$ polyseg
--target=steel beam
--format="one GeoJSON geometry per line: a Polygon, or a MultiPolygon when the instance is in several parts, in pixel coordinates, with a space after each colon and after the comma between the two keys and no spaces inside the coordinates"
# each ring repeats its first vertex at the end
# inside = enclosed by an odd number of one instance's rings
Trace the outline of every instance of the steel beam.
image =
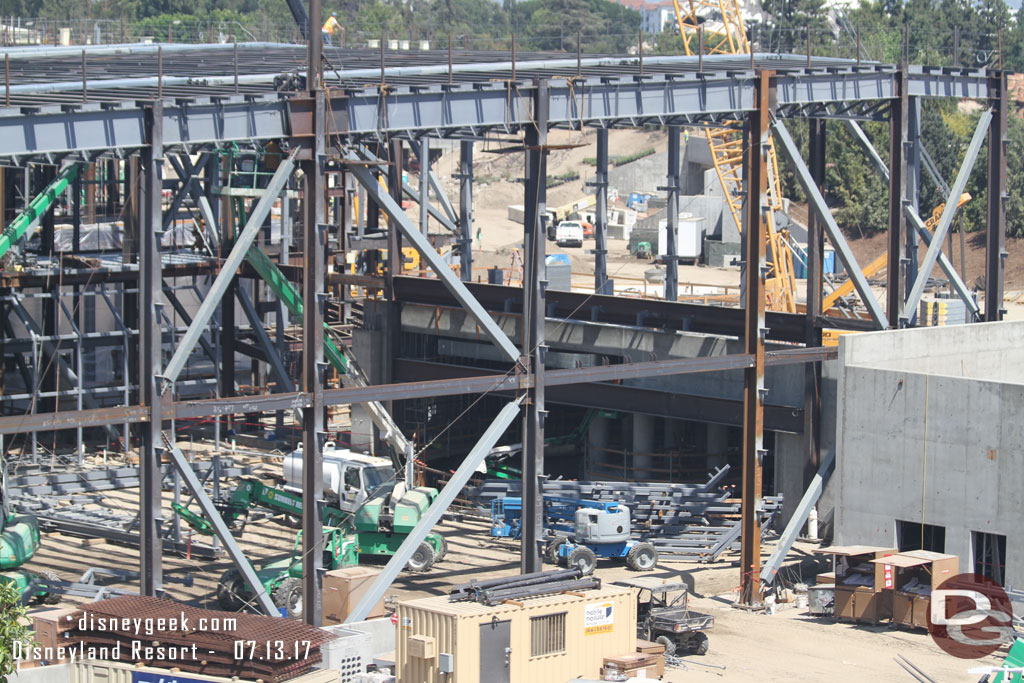
{"type": "Polygon", "coordinates": [[[210,522],[214,532],[223,544],[230,558],[241,575],[249,585],[261,610],[269,616],[278,616],[278,611],[251,564],[245,556],[192,467],[183,454],[165,433],[161,432],[161,436],[164,446],[171,455],[172,464],[184,481],[205,516],[210,522]]]}
{"type": "Polygon", "coordinates": [[[806,490],[800,502],[782,534],[772,554],[763,567],[760,576],[763,585],[768,586],[772,584],[781,565],[802,530],[811,510],[818,501],[831,474],[835,461],[835,450],[830,450],[806,490]]]}
{"type": "MultiPolygon", "coordinates": [[[[429,185],[439,202],[449,223],[453,226],[458,225],[458,218],[455,214],[455,210],[452,203],[440,182],[437,176],[432,169],[430,169],[428,164],[427,169],[429,185]]],[[[471,141],[460,141],[463,142],[473,142],[471,141]]]]}
{"type": "Polygon", "coordinates": [[[994,112],[990,125],[988,139],[988,190],[985,286],[985,321],[1000,321],[1006,312],[1003,306],[1004,259],[1008,256],[1005,247],[1007,180],[1008,108],[1007,77],[1006,72],[999,72],[989,77],[989,105],[994,112]]]}
{"type": "MultiPolygon", "coordinates": [[[[324,405],[342,405],[373,401],[399,400],[508,391],[526,388],[531,384],[525,378],[508,374],[475,376],[442,380],[328,389],[324,391],[324,405]]],[[[545,387],[563,386],[688,373],[746,369],[753,366],[753,360],[747,353],[730,355],[545,371],[545,387]]],[[[310,397],[302,391],[254,396],[163,402],[163,420],[189,419],[247,413],[308,408],[310,397]]],[[[0,417],[0,435],[121,423],[141,423],[149,421],[149,409],[143,405],[94,409],[75,412],[45,413],[0,417]]],[[[836,349],[831,347],[791,349],[765,352],[765,366],[769,367],[825,361],[837,357],[836,349]]]]}
{"type": "MultiPolygon", "coordinates": [[[[240,288],[236,290],[236,296],[264,354],[278,388],[277,393],[293,392],[295,388],[294,383],[289,376],[276,346],[265,329],[253,303],[244,289],[240,288]]],[[[296,416],[301,424],[302,421],[302,410],[296,410],[296,416]]]]}
{"type": "Polygon", "coordinates": [[[162,102],[156,101],[146,111],[149,146],[143,152],[144,176],[142,199],[139,208],[139,294],[138,298],[139,340],[139,403],[150,408],[150,422],[142,424],[139,456],[140,468],[140,523],[140,591],[141,595],[154,596],[161,592],[163,583],[161,531],[162,516],[161,467],[158,451],[162,419],[161,393],[157,385],[157,377],[161,374],[162,334],[157,303],[162,287],[160,240],[162,232],[162,171],[164,159],[162,102]]]}
{"type": "MultiPolygon", "coordinates": [[[[192,318],[188,311],[178,298],[173,289],[164,282],[162,282],[162,291],[164,296],[174,309],[178,316],[181,317],[185,325],[191,325],[192,318]]],[[[214,347],[205,337],[200,336],[198,342],[212,363],[216,364],[218,360],[214,347]]]]}
{"type": "Polygon", "coordinates": [[[746,269],[743,286],[745,295],[745,351],[755,362],[744,371],[743,458],[741,500],[741,561],[740,602],[748,606],[761,602],[759,568],[760,564],[761,532],[757,510],[762,493],[763,435],[764,364],[766,247],[764,238],[767,233],[769,204],[768,200],[771,109],[773,98],[770,72],[758,71],[756,109],[747,116],[747,144],[745,219],[744,232],[746,269]]]}
{"type": "Polygon", "coordinates": [[[346,619],[344,623],[353,623],[365,620],[373,606],[377,604],[416,550],[444,514],[478,467],[482,463],[504,433],[519,415],[521,398],[504,406],[462,462],[412,531],[408,535],[346,619]]]}
{"type": "MultiPolygon", "coordinates": [[[[460,172],[458,178],[460,185],[459,199],[460,203],[458,222],[459,232],[460,260],[460,277],[465,282],[472,282],[473,215],[473,140],[462,140],[460,144],[460,172]]],[[[434,190],[438,195],[446,198],[442,191],[434,190]]]]}
{"type": "MultiPolygon", "coordinates": [[[[486,311],[473,297],[427,240],[422,235],[398,204],[375,179],[371,170],[354,163],[349,169],[371,199],[392,219],[404,237],[416,248],[438,276],[445,286],[478,322],[486,335],[515,363],[519,358],[519,351],[486,311]]],[[[349,152],[346,157],[349,161],[358,162],[362,160],[353,152],[349,152]]]]}
{"type": "Polygon", "coordinates": [[[879,330],[888,327],[887,318],[871,291],[870,286],[859,267],[850,247],[830,211],[821,193],[815,185],[812,175],[801,157],[799,149],[786,128],[782,120],[776,120],[773,128],[780,147],[796,173],[797,179],[808,198],[809,204],[821,221],[838,255],[854,284],[873,321],[879,330]]]}
{"type": "Polygon", "coordinates": [[[989,109],[982,113],[966,154],[956,178],[951,187],[951,192],[946,201],[946,205],[932,238],[932,243],[929,247],[921,264],[920,271],[908,296],[901,321],[901,326],[910,325],[910,311],[916,311],[919,302],[941,251],[943,241],[957,209],[959,199],[965,187],[978,155],[988,133],[989,125],[993,118],[993,111],[989,109]]]}
{"type": "Polygon", "coordinates": [[[680,130],[678,126],[668,126],[668,153],[667,186],[663,189],[667,192],[666,225],[666,266],[664,290],[664,298],[669,301],[676,301],[678,297],[678,266],[677,247],[678,225],[678,203],[680,188],[679,180],[680,166],[680,130]]]}
{"type": "Polygon", "coordinates": [[[163,372],[161,394],[165,392],[173,384],[184,367],[191,353],[245,258],[248,251],[291,173],[298,150],[296,149],[279,165],[263,194],[247,220],[245,227],[235,240],[230,252],[221,265],[221,269],[209,290],[187,331],[179,342],[174,354],[163,372]]]}
{"type": "MultiPolygon", "coordinates": [[[[947,257],[940,252],[938,258],[938,263],[963,301],[965,305],[976,319],[980,316],[979,309],[968,287],[947,257]]],[[[915,209],[918,195],[916,190],[911,193],[909,189],[914,174],[910,173],[908,180],[908,194],[911,198],[902,202],[902,209],[914,231],[926,245],[930,245],[933,237],[915,209]]],[[[861,129],[855,122],[847,121],[847,125],[873,165],[885,182],[889,182],[890,178],[889,170],[861,129]]],[[[916,259],[912,262],[916,269],[916,259]]],[[[920,151],[925,152],[923,145],[920,151]]],[[[913,312],[907,312],[913,316],[913,312]]],[[[911,106],[912,115],[914,110],[911,106]]]]}
{"type": "Polygon", "coordinates": [[[544,420],[546,416],[544,391],[545,325],[546,306],[545,301],[546,278],[544,221],[546,201],[546,180],[549,103],[547,81],[537,81],[535,85],[533,104],[534,125],[527,128],[524,139],[525,155],[524,212],[524,243],[523,265],[524,271],[523,354],[520,363],[527,371],[527,378],[534,381],[533,387],[528,390],[523,425],[522,473],[523,485],[521,559],[521,573],[526,574],[542,571],[541,546],[544,534],[542,485],[544,470],[544,420]]]}
{"type": "Polygon", "coordinates": [[[594,188],[596,201],[595,206],[594,234],[595,242],[594,252],[595,256],[595,281],[594,292],[598,294],[614,295],[613,283],[609,282],[607,272],[607,235],[608,213],[608,128],[598,128],[596,132],[596,162],[595,179],[592,184],[594,188]]]}

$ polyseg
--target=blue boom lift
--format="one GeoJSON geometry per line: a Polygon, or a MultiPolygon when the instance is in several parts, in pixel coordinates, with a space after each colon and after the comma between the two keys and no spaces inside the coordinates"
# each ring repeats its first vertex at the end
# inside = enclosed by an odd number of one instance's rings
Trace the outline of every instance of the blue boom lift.
{"type": "MultiPolygon", "coordinates": [[[[570,567],[578,567],[585,575],[593,572],[598,558],[623,559],[630,569],[641,571],[652,569],[657,563],[658,555],[653,544],[631,539],[630,511],[624,504],[544,495],[544,528],[549,537],[543,555],[547,561],[570,567]]],[[[520,539],[522,530],[522,499],[518,497],[507,497],[493,500],[491,536],[520,539]]]]}

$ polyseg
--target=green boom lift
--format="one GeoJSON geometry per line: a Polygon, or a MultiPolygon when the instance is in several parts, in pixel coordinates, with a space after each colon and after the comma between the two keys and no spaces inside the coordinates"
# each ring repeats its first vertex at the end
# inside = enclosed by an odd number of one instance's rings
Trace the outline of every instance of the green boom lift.
{"type": "MultiPolygon", "coordinates": [[[[369,499],[354,514],[326,506],[322,513],[325,539],[324,566],[328,570],[357,565],[358,555],[391,556],[415,527],[437,495],[437,489],[420,487],[403,492],[404,485],[400,483],[369,499]]],[[[226,525],[243,525],[251,507],[261,507],[293,517],[301,517],[303,511],[302,494],[266,485],[255,479],[242,479],[230,499],[218,507],[226,525]]],[[[300,618],[302,611],[302,569],[300,532],[290,555],[273,559],[254,568],[265,590],[279,608],[286,608],[289,616],[300,618]]],[[[241,609],[253,596],[238,570],[233,568],[223,574],[218,587],[218,602],[223,609],[233,611],[241,609]]],[[[442,536],[432,533],[419,547],[407,565],[411,571],[425,572],[446,553],[446,544],[442,536]]],[[[174,503],[172,508],[192,529],[210,536],[214,532],[210,522],[181,504],[174,503]]]]}

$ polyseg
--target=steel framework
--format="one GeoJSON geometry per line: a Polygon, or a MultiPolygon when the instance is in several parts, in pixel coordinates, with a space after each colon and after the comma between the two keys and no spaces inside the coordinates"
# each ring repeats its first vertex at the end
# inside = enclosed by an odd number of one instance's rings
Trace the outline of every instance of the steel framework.
{"type": "MultiPolygon", "coordinates": [[[[6,318],[0,348],[31,390],[53,399],[46,407],[0,417],[0,435],[135,424],[140,439],[141,592],[153,595],[161,586],[160,451],[169,447],[180,470],[174,423],[189,419],[301,410],[305,476],[303,533],[306,619],[320,620],[320,487],[326,406],[499,391],[515,395],[463,465],[471,470],[524,405],[525,494],[537,504],[524,507],[523,572],[538,570],[539,483],[543,474],[545,388],[649,376],[734,369],[744,371],[742,568],[744,601],[759,600],[759,527],[755,511],[760,494],[766,367],[774,363],[821,363],[820,328],[837,324],[821,317],[821,245],[826,232],[853,278],[872,321],[846,323],[853,330],[908,324],[935,262],[957,202],[950,200],[923,263],[904,294],[899,268],[905,221],[920,222],[907,200],[920,173],[918,126],[905,125],[924,97],[984,99],[987,107],[950,196],[955,200],[987,134],[989,138],[988,254],[984,318],[1001,317],[1005,182],[1006,80],[1002,74],[970,69],[933,69],[781,55],[565,59],[556,55],[463,54],[447,65],[439,52],[410,54],[323,50],[313,29],[307,51],[280,45],[247,46],[228,71],[222,46],[132,48],[129,56],[87,47],[86,58],[57,49],[14,51],[0,119],[0,164],[24,172],[26,208],[37,191],[48,197],[73,182],[74,252],[80,251],[82,194],[91,207],[99,193],[123,218],[122,258],[110,269],[99,259],[70,266],[54,254],[53,214],[41,217],[43,240],[38,270],[0,271],[0,302],[21,317],[31,343],[24,345],[6,318]],[[616,127],[666,125],[676,146],[680,125],[742,121],[745,129],[744,311],[671,302],[625,301],[608,295],[604,215],[598,221],[596,295],[545,292],[542,223],[549,129],[598,129],[597,206],[607,203],[607,130],[616,127]],[[393,306],[425,301],[466,310],[503,355],[505,374],[331,388],[323,352],[334,343],[327,274],[328,256],[344,252],[354,223],[347,200],[330,209],[328,175],[336,175],[347,199],[359,187],[358,237],[387,214],[390,267],[385,277],[363,279],[388,293],[393,306]],[[893,126],[887,306],[877,302],[821,196],[825,120],[888,119],[893,126]],[[526,157],[524,289],[469,284],[472,237],[472,139],[516,140],[526,157]],[[744,354],[563,370],[545,370],[544,318],[561,317],[730,335],[744,339],[744,354]],[[125,376],[114,389],[122,403],[61,410],[56,369],[81,390],[81,374],[68,374],[55,307],[62,288],[117,284],[121,305],[109,304],[120,330],[109,343],[124,349],[125,376]],[[773,133],[813,204],[807,315],[764,313],[767,152],[773,133]],[[301,330],[301,390],[241,396],[233,372],[239,351],[271,365],[280,376],[288,311],[275,304],[277,342],[262,328],[251,345],[234,322],[235,290],[252,328],[261,328],[269,310],[259,285],[260,268],[243,264],[246,251],[270,249],[263,233],[271,205],[281,199],[281,243],[275,276],[301,282],[305,305],[301,330]],[[459,211],[432,178],[414,189],[401,183],[402,141],[415,141],[427,174],[431,139],[461,139],[459,211]],[[165,277],[215,277],[199,311],[182,330],[168,320],[163,303],[183,311],[165,277]],[[197,399],[185,395],[181,373],[199,360],[193,352],[198,344],[210,359],[219,395],[197,399]],[[399,278],[401,244],[412,245],[437,276],[434,280],[399,278]],[[429,217],[458,239],[460,276],[434,248],[429,217]],[[195,258],[180,260],[172,241],[183,214],[198,227],[195,258]],[[811,166],[804,161],[785,125],[804,119],[815,129],[811,166]],[[19,297],[35,286],[49,293],[42,326],[19,308],[19,297]],[[403,193],[422,204],[432,188],[440,204],[414,222],[400,206],[403,193]],[[523,315],[523,339],[512,340],[494,320],[498,312],[523,315]],[[302,263],[289,262],[291,216],[302,217],[302,263]],[[237,183],[249,158],[276,166],[244,187],[237,183]],[[28,357],[38,344],[59,367],[34,377],[39,364],[28,357]],[[765,352],[765,340],[805,344],[790,351],[765,352]],[[304,78],[300,89],[279,89],[288,75],[304,78]],[[302,177],[302,191],[294,191],[295,165],[302,177]],[[54,294],[53,273],[67,277],[54,294]],[[381,172],[391,177],[386,191],[378,180],[381,172]],[[76,180],[78,167],[86,166],[86,181],[76,180]],[[178,179],[162,178],[167,163],[178,179]]],[[[677,148],[670,156],[667,191],[672,199],[679,193],[677,148]]],[[[404,545],[370,595],[379,595],[407,552],[404,545]]],[[[73,335],[77,354],[100,343],[79,326],[73,335]]],[[[817,430],[816,403],[805,406],[808,438],[817,430]]],[[[75,289],[75,319],[87,292],[75,289]]],[[[4,232],[12,245],[29,230],[4,232]]],[[[318,22],[321,8],[313,0],[309,21],[318,22]]],[[[820,372],[807,379],[820,393],[820,372]]],[[[443,509],[425,519],[423,535],[443,509]]]]}

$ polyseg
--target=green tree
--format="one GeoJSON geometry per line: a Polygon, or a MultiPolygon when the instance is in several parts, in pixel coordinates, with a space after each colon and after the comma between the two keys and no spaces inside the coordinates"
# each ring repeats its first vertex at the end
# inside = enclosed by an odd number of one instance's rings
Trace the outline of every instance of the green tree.
{"type": "Polygon", "coordinates": [[[17,662],[14,658],[15,654],[15,642],[20,642],[26,645],[31,644],[30,631],[22,622],[27,612],[27,608],[21,604],[21,595],[13,583],[0,582],[0,683],[7,683],[9,675],[16,670],[17,662]]]}

